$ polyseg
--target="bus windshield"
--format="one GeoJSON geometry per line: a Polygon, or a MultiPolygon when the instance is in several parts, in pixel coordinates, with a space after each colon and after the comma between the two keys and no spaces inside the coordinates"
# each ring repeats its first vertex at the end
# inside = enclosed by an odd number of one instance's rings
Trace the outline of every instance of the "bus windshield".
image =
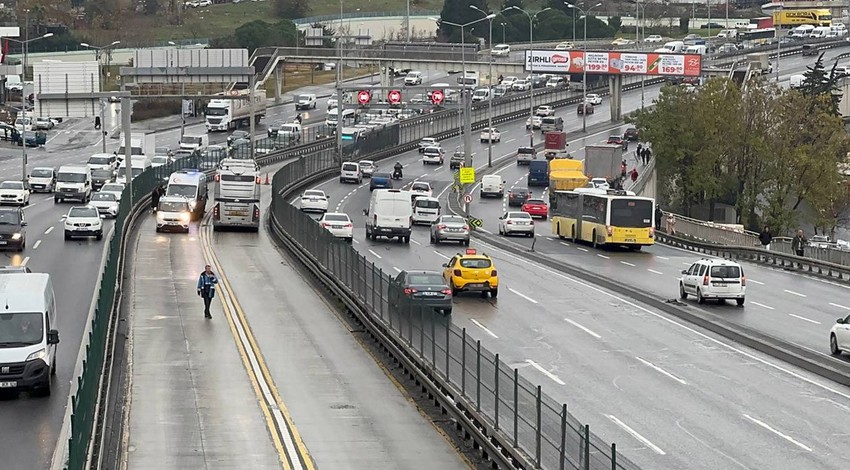
{"type": "Polygon", "coordinates": [[[644,228],[652,226],[653,208],[653,201],[645,200],[619,199],[612,199],[610,204],[611,208],[610,213],[610,225],[618,227],[635,228],[644,228]]]}

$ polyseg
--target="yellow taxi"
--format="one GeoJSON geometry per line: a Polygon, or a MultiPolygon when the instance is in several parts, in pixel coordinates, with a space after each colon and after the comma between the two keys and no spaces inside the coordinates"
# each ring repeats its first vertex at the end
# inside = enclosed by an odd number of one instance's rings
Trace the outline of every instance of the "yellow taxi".
{"type": "Polygon", "coordinates": [[[466,249],[465,253],[456,255],[443,265],[443,277],[452,290],[452,294],[456,295],[460,292],[480,292],[484,295],[489,292],[490,296],[494,298],[498,296],[498,280],[497,271],[491,258],[484,253],[478,254],[476,249],[466,249]]]}

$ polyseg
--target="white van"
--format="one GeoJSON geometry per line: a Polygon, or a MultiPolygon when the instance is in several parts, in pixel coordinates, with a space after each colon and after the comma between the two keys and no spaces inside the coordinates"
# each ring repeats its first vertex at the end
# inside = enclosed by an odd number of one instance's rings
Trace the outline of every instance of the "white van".
{"type": "MultiPolygon", "coordinates": [[[[328,111],[327,116],[325,123],[328,127],[333,127],[337,126],[339,113],[339,108],[334,108],[328,111]]],[[[355,116],[355,109],[344,109],[342,112],[343,122],[343,126],[350,124],[354,120],[355,116]]]]}
{"type": "Polygon", "coordinates": [[[116,169],[118,164],[116,155],[107,153],[98,153],[90,156],[87,162],[87,164],[90,170],[108,170],[113,171],[116,169]]]}
{"type": "Polygon", "coordinates": [[[804,80],[805,80],[805,76],[801,74],[797,74],[789,77],[789,84],[790,88],[794,89],[801,88],[804,80]]]}
{"type": "Polygon", "coordinates": [[[481,102],[490,99],[490,88],[479,88],[474,91],[472,95],[472,101],[473,103],[477,102],[481,102]]]}
{"type": "Polygon", "coordinates": [[[817,27],[812,30],[809,35],[810,38],[826,38],[830,31],[830,27],[826,26],[817,27]]]}
{"type": "Polygon", "coordinates": [[[356,162],[343,162],[341,166],[341,171],[339,179],[340,183],[349,182],[353,182],[357,184],[361,184],[363,177],[362,171],[359,164],[356,162]]]}
{"type": "Polygon", "coordinates": [[[790,36],[794,38],[805,38],[809,37],[811,33],[815,28],[813,25],[800,25],[792,30],[790,36]]]}
{"type": "MultiPolygon", "coordinates": [[[[151,159],[145,155],[133,155],[131,158],[131,173],[134,180],[137,177],[152,166],[151,159]]],[[[126,161],[121,161],[117,170],[115,183],[127,184],[126,175],[127,177],[126,168],[126,161]]]]}
{"type": "Polygon", "coordinates": [[[501,198],[504,196],[504,191],[505,181],[503,181],[501,176],[497,175],[486,175],[482,177],[481,182],[480,197],[483,198],[489,196],[495,196],[501,198]]]}
{"type": "Polygon", "coordinates": [[[54,291],[49,274],[43,273],[9,273],[0,275],[0,295],[4,307],[0,311],[0,341],[8,345],[0,348],[0,387],[5,390],[27,390],[47,397],[51,392],[52,378],[56,372],[56,357],[59,338],[54,291]]]}
{"type": "Polygon", "coordinates": [[[430,86],[435,90],[439,90],[443,91],[444,95],[444,102],[452,102],[457,101],[458,95],[456,89],[451,87],[453,86],[448,83],[437,83],[430,86]]]}
{"type": "Polygon", "coordinates": [[[195,170],[182,170],[174,172],[170,175],[166,189],[165,197],[173,196],[186,198],[195,220],[200,220],[204,214],[208,197],[207,179],[205,173],[195,170]]]}
{"type": "Polygon", "coordinates": [[[92,181],[90,171],[88,167],[78,166],[61,166],[57,172],[54,196],[54,203],[62,202],[69,199],[79,201],[84,204],[90,200],[92,188],[92,181]]]}
{"type": "Polygon", "coordinates": [[[209,145],[208,135],[204,134],[199,136],[185,135],[180,139],[179,144],[179,148],[185,150],[199,150],[209,145]]]}
{"type": "Polygon", "coordinates": [[[441,211],[441,206],[438,199],[433,197],[417,197],[413,203],[413,207],[412,224],[431,224],[439,218],[441,211]]]}
{"type": "Polygon", "coordinates": [[[413,211],[410,192],[396,189],[379,189],[372,192],[369,208],[366,212],[366,239],[376,240],[380,236],[390,238],[398,237],[404,243],[409,243],[411,232],[413,211]]]}
{"type": "Polygon", "coordinates": [[[688,46],[685,51],[686,54],[694,54],[705,55],[707,50],[707,49],[706,45],[691,45],[693,46],[688,46]]]}
{"type": "Polygon", "coordinates": [[[479,75],[477,71],[466,71],[465,74],[458,77],[457,82],[462,88],[473,90],[479,86],[479,75]]]}
{"type": "Polygon", "coordinates": [[[671,41],[664,44],[663,49],[665,49],[669,52],[676,53],[681,53],[685,50],[685,45],[683,41],[671,41]]]}
{"type": "Polygon", "coordinates": [[[843,24],[839,23],[837,24],[833,24],[830,28],[832,33],[834,37],[844,36],[848,33],[847,27],[843,24]]]}

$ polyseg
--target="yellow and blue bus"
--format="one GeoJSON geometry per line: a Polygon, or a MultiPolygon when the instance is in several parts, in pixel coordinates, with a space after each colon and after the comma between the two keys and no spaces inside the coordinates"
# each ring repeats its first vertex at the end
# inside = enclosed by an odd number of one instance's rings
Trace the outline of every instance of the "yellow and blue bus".
{"type": "Polygon", "coordinates": [[[606,245],[623,246],[636,250],[653,245],[655,237],[654,228],[655,201],[651,198],[636,196],[633,192],[620,190],[609,190],[598,188],[578,188],[571,191],[550,191],[550,208],[552,229],[553,233],[563,239],[568,238],[574,242],[579,240],[591,243],[595,247],[606,245]]]}

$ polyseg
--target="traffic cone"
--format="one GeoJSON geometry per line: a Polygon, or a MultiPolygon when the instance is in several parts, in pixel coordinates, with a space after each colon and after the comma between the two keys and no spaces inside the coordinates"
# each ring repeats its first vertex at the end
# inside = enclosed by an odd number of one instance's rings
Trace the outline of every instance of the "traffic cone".
{"type": "Polygon", "coordinates": [[[264,184],[265,185],[269,185],[270,183],[269,175],[270,174],[266,173],[264,184]]]}

